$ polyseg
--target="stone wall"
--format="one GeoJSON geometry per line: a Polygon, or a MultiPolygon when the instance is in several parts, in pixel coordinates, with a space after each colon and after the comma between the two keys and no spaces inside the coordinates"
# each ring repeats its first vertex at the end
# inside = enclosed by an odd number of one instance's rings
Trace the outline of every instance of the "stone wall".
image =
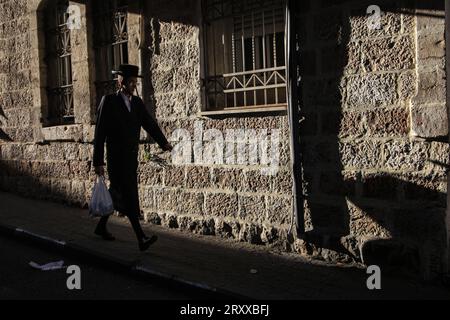
{"type": "MultiPolygon", "coordinates": [[[[448,126],[445,95],[445,48],[443,4],[436,1],[417,7],[406,2],[402,6],[392,1],[377,2],[383,12],[380,30],[370,29],[367,24],[366,8],[372,3],[343,1],[338,4],[330,1],[314,2],[305,7],[300,18],[302,22],[304,79],[303,94],[305,124],[302,128],[304,166],[308,195],[306,203],[307,228],[313,240],[297,242],[300,251],[324,255],[318,247],[327,248],[327,237],[315,237],[317,233],[334,236],[351,255],[358,256],[362,253],[367,263],[381,258],[378,252],[388,261],[391,253],[398,258],[396,262],[384,261],[389,264],[402,263],[419,266],[419,271],[426,275],[441,273],[446,249],[446,231],[445,227],[447,184],[446,169],[435,162],[448,163],[448,145],[443,138],[448,135],[448,126]]],[[[325,255],[340,256],[335,252],[325,250],[325,255]]]]}
{"type": "Polygon", "coordinates": [[[292,215],[291,198],[292,181],[289,166],[288,124],[286,115],[260,114],[249,116],[227,116],[220,118],[203,117],[200,112],[204,109],[200,77],[202,73],[200,37],[201,37],[200,3],[196,1],[152,1],[147,10],[147,17],[149,28],[151,86],[153,90],[151,99],[156,107],[154,111],[165,132],[173,132],[177,129],[184,129],[188,131],[194,145],[196,123],[205,132],[210,129],[215,129],[225,134],[228,129],[281,130],[282,134],[280,149],[281,167],[277,175],[267,176],[261,174],[261,167],[254,165],[203,165],[171,166],[165,169],[158,168],[151,163],[142,163],[140,178],[142,189],[143,206],[149,220],[173,228],[178,228],[209,235],[216,235],[254,243],[285,245],[286,233],[292,215]]]}
{"type": "MultiPolygon", "coordinates": [[[[216,129],[225,134],[227,129],[281,130],[280,167],[277,175],[263,175],[259,165],[234,164],[191,165],[161,167],[148,159],[148,154],[160,151],[154,143],[141,144],[139,176],[141,207],[149,222],[207,235],[213,235],[277,247],[327,260],[348,262],[375,259],[379,248],[388,255],[400,253],[403,260],[420,267],[418,271],[427,276],[443,272],[446,249],[446,215],[447,177],[440,163],[448,164],[448,145],[443,138],[448,135],[444,72],[445,52],[443,9],[438,2],[430,1],[417,7],[406,2],[396,6],[394,1],[381,1],[379,5],[384,13],[380,30],[368,30],[365,13],[368,5],[357,1],[305,1],[299,16],[301,22],[303,91],[303,121],[301,127],[301,147],[307,196],[304,207],[307,230],[304,239],[295,241],[287,234],[292,221],[292,181],[290,168],[289,128],[286,113],[262,113],[205,117],[201,78],[203,74],[200,5],[196,0],[147,1],[145,6],[133,5],[129,16],[130,61],[142,66],[146,78],[141,94],[169,138],[176,129],[187,129],[195,146],[196,129],[216,129]]],[[[92,84],[94,55],[91,38],[82,31],[92,28],[90,20],[83,17],[83,29],[74,33],[74,82],[76,86],[76,126],[42,129],[41,118],[45,113],[45,63],[42,58],[44,47],[37,12],[40,1],[0,0],[0,97],[2,141],[0,145],[0,189],[34,197],[84,206],[88,203],[94,178],[91,166],[94,112],[96,98],[92,84]]],[[[89,17],[89,7],[80,2],[89,17]]],[[[163,158],[170,161],[168,153],[163,158]]]]}

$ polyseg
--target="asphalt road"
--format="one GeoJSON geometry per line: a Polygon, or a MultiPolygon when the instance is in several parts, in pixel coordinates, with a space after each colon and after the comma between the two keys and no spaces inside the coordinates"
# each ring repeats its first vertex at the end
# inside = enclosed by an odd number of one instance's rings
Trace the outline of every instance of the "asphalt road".
{"type": "Polygon", "coordinates": [[[68,300],[98,300],[109,299],[120,300],[203,300],[212,298],[210,294],[182,288],[176,288],[172,286],[166,286],[162,283],[153,283],[149,280],[136,277],[104,268],[102,266],[94,265],[62,256],[55,252],[50,252],[23,242],[8,238],[0,237],[0,300],[23,300],[45,300],[49,299],[68,300]],[[53,271],[41,271],[33,268],[28,264],[33,261],[39,264],[64,260],[66,266],[76,265],[80,267],[81,273],[81,290],[68,290],[67,281],[70,276],[65,269],[53,271]]]}

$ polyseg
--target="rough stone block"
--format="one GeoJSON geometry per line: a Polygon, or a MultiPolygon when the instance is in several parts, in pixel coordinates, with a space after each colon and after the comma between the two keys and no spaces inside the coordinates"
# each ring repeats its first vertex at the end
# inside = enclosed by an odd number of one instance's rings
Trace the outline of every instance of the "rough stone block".
{"type": "Polygon", "coordinates": [[[168,187],[184,187],[186,179],[185,174],[185,168],[183,167],[178,167],[170,166],[164,170],[164,185],[168,187]]]}
{"type": "Polygon", "coordinates": [[[140,184],[155,186],[162,185],[163,181],[163,176],[164,172],[163,169],[150,163],[144,163],[146,164],[141,164],[138,169],[138,180],[140,184]]]}
{"type": "Polygon", "coordinates": [[[415,105],[419,104],[440,103],[445,103],[446,99],[446,88],[445,73],[442,71],[435,70],[437,71],[419,73],[419,79],[418,92],[417,96],[412,100],[415,105]]]}
{"type": "Polygon", "coordinates": [[[157,69],[152,71],[152,82],[155,93],[168,93],[174,91],[175,86],[174,75],[174,70],[172,69],[165,70],[163,69],[157,69]]]}
{"type": "Polygon", "coordinates": [[[172,66],[176,65],[180,67],[188,64],[188,61],[186,60],[187,48],[185,42],[172,42],[170,43],[161,43],[160,49],[159,64],[165,66],[172,66]]]}
{"type": "Polygon", "coordinates": [[[428,157],[429,144],[420,142],[411,142],[397,141],[394,141],[383,144],[384,165],[389,169],[399,171],[403,170],[414,171],[420,171],[425,167],[428,157]]]}
{"type": "Polygon", "coordinates": [[[166,188],[156,188],[154,189],[155,197],[155,209],[156,209],[160,211],[171,212],[176,212],[178,204],[177,205],[177,200],[179,196],[179,191],[174,190],[166,188]]]}
{"type": "MultiPolygon", "coordinates": [[[[430,160],[440,162],[438,163],[450,165],[450,144],[442,142],[432,142],[430,148],[430,160]]],[[[441,170],[443,169],[442,167],[441,170]]]]}
{"type": "Polygon", "coordinates": [[[360,107],[364,108],[371,107],[376,107],[384,105],[392,105],[397,99],[397,74],[367,74],[367,75],[351,77],[348,79],[347,92],[347,103],[349,107],[360,107]]]}
{"type": "Polygon", "coordinates": [[[152,187],[148,187],[146,186],[144,187],[140,187],[139,190],[140,195],[139,196],[141,208],[145,210],[146,209],[153,209],[155,206],[155,200],[154,191],[152,187]]]}
{"type": "Polygon", "coordinates": [[[212,193],[206,193],[206,214],[217,217],[226,217],[230,218],[237,217],[239,212],[238,207],[238,198],[236,194],[212,193]]]}
{"type": "Polygon", "coordinates": [[[212,184],[211,177],[211,168],[202,166],[189,166],[186,170],[186,184],[187,188],[201,189],[210,188],[212,184]]]}
{"type": "Polygon", "coordinates": [[[400,34],[402,25],[401,14],[393,12],[389,12],[385,6],[379,6],[382,12],[380,24],[380,29],[369,28],[369,15],[366,14],[366,12],[368,5],[364,5],[359,4],[355,8],[351,10],[350,25],[350,40],[355,40],[367,38],[373,39],[376,38],[381,38],[390,36],[394,36],[400,34]]]}
{"type": "Polygon", "coordinates": [[[290,224],[292,215],[292,200],[288,198],[280,197],[267,197],[267,215],[266,222],[271,224],[280,225],[286,225],[290,224]]]}
{"type": "Polygon", "coordinates": [[[341,113],[333,113],[333,118],[326,117],[322,123],[323,127],[327,127],[322,129],[324,133],[332,134],[337,136],[337,134],[340,138],[351,137],[361,137],[367,134],[368,130],[367,125],[367,117],[364,113],[360,112],[343,112],[341,113]],[[338,126],[338,131],[336,131],[336,121],[339,121],[338,126]]]}
{"type": "Polygon", "coordinates": [[[175,74],[175,80],[174,78],[176,90],[200,90],[200,70],[198,66],[193,66],[195,67],[190,67],[178,68],[175,74]]]}
{"type": "Polygon", "coordinates": [[[439,104],[435,105],[431,105],[419,106],[414,105],[411,111],[412,125],[412,131],[415,136],[426,138],[432,138],[437,137],[444,136],[448,135],[448,117],[447,108],[445,104],[439,104]]]}
{"type": "Polygon", "coordinates": [[[73,143],[66,143],[62,144],[58,147],[64,150],[64,160],[78,160],[79,158],[79,153],[78,155],[79,149],[79,144],[73,143]]]}
{"type": "Polygon", "coordinates": [[[92,161],[93,159],[93,146],[88,144],[79,144],[79,149],[78,154],[80,162],[81,161],[92,161]]]}
{"type": "Polygon", "coordinates": [[[346,169],[356,168],[359,169],[367,169],[379,167],[381,164],[381,147],[380,143],[371,141],[361,141],[357,142],[340,143],[340,147],[341,160],[342,166],[346,169]]]}
{"type": "Polygon", "coordinates": [[[379,110],[368,113],[367,120],[369,135],[372,137],[380,136],[385,137],[403,137],[407,136],[410,130],[409,121],[409,110],[405,107],[399,107],[401,108],[391,109],[379,110]]]}
{"type": "Polygon", "coordinates": [[[267,176],[262,174],[260,170],[253,170],[251,171],[246,171],[245,174],[245,178],[243,182],[244,186],[243,187],[244,190],[248,192],[271,192],[272,188],[271,189],[273,178],[272,176],[267,176]]]}
{"type": "Polygon", "coordinates": [[[283,140],[280,145],[280,149],[279,164],[280,170],[286,170],[290,168],[291,166],[291,144],[290,140],[283,140]]]}
{"type": "Polygon", "coordinates": [[[212,179],[214,187],[223,190],[228,190],[237,191],[242,189],[242,181],[244,176],[242,170],[238,169],[213,168],[213,174],[212,179]]]}
{"type": "Polygon", "coordinates": [[[291,193],[292,192],[293,182],[292,173],[289,171],[282,170],[284,171],[279,170],[273,177],[272,181],[272,189],[274,193],[287,194],[291,193]]]}
{"type": "Polygon", "coordinates": [[[388,211],[384,208],[379,208],[348,202],[348,212],[350,216],[350,221],[349,225],[350,229],[350,234],[360,237],[371,237],[375,236],[382,237],[390,237],[390,222],[386,218],[388,211]]]}
{"type": "Polygon", "coordinates": [[[197,115],[202,109],[202,99],[201,92],[196,90],[192,90],[191,92],[190,90],[186,92],[186,116],[188,117],[197,115]]]}
{"type": "Polygon", "coordinates": [[[415,46],[412,37],[408,36],[403,36],[401,37],[396,37],[384,39],[380,39],[364,42],[362,49],[362,63],[366,72],[387,71],[402,70],[414,68],[415,56],[415,46]]]}
{"type": "Polygon", "coordinates": [[[155,95],[156,103],[156,114],[157,118],[161,118],[178,117],[185,115],[186,101],[186,96],[184,92],[176,92],[178,93],[159,94],[155,95]]]}
{"type": "Polygon", "coordinates": [[[204,195],[201,193],[192,193],[184,191],[180,193],[178,201],[179,206],[177,211],[181,214],[188,215],[197,215],[197,216],[205,214],[204,203],[204,195]]]}
{"type": "Polygon", "coordinates": [[[438,33],[424,34],[419,34],[417,42],[418,42],[418,52],[419,68],[425,68],[429,67],[434,68],[437,66],[441,69],[445,69],[445,42],[444,29],[443,31],[438,33]]]}
{"type": "Polygon", "coordinates": [[[79,179],[83,179],[88,180],[90,175],[91,170],[91,166],[89,162],[85,161],[70,161],[69,163],[70,177],[76,178],[79,179]]]}
{"type": "Polygon", "coordinates": [[[263,196],[239,196],[239,218],[246,221],[251,222],[256,222],[261,223],[265,220],[266,216],[266,212],[265,197],[263,196]]]}
{"type": "Polygon", "coordinates": [[[408,71],[406,72],[402,72],[399,77],[399,98],[403,100],[407,99],[411,99],[417,95],[418,87],[418,82],[417,78],[418,78],[415,71],[408,71]]]}
{"type": "Polygon", "coordinates": [[[85,196],[86,192],[86,189],[84,181],[74,180],[72,181],[71,182],[71,198],[73,202],[79,205],[84,206],[85,203],[87,203],[85,196]]]}

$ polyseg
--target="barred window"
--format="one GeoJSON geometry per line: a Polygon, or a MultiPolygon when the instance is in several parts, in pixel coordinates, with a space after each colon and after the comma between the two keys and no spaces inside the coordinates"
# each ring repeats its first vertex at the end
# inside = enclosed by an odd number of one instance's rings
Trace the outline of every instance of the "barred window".
{"type": "Polygon", "coordinates": [[[207,110],[223,110],[228,108],[245,107],[279,106],[287,103],[286,92],[285,22],[285,0],[204,0],[204,38],[207,110]]]}
{"type": "Polygon", "coordinates": [[[46,34],[46,60],[48,69],[47,76],[48,114],[47,125],[61,125],[74,123],[74,108],[73,99],[71,46],[70,31],[67,26],[68,17],[67,10],[70,1],[60,0],[48,5],[46,12],[45,26],[46,34]]]}
{"type": "Polygon", "coordinates": [[[120,0],[112,0],[108,1],[100,0],[94,0],[93,5],[94,33],[94,42],[97,79],[96,83],[97,99],[100,100],[103,95],[113,93],[116,88],[116,83],[111,71],[118,68],[122,64],[128,63],[128,36],[127,15],[128,1],[120,0]]]}

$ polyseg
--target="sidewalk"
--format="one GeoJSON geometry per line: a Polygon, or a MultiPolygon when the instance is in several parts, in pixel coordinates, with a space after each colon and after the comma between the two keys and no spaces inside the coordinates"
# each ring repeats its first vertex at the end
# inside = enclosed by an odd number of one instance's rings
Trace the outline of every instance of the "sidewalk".
{"type": "Polygon", "coordinates": [[[96,221],[88,217],[87,211],[58,204],[27,199],[12,194],[0,192],[0,234],[30,238],[34,241],[60,246],[65,251],[83,253],[89,257],[102,260],[113,267],[122,267],[124,271],[132,269],[147,273],[151,276],[181,283],[231,296],[270,300],[325,299],[450,299],[450,292],[447,288],[428,285],[407,279],[398,279],[383,275],[382,282],[383,291],[369,291],[366,286],[367,275],[364,270],[355,268],[332,266],[317,262],[312,262],[295,255],[269,252],[267,248],[210,237],[200,236],[151,225],[143,226],[149,234],[158,234],[159,240],[145,253],[140,253],[130,225],[123,218],[113,218],[108,227],[118,240],[111,242],[104,242],[93,234],[96,221]],[[251,273],[252,268],[258,270],[256,274],[251,273]]]}

